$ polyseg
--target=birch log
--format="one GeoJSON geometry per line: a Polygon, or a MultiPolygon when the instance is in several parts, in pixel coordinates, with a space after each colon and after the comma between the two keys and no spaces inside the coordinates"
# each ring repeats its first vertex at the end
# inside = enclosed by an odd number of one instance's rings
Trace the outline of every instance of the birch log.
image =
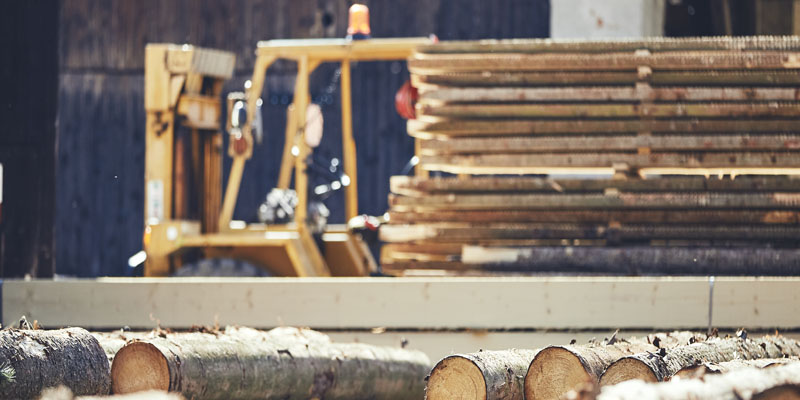
{"type": "MultiPolygon", "coordinates": [[[[734,371],[726,374],[712,375],[707,376],[703,379],[676,380],[662,383],[649,383],[639,380],[628,381],[612,386],[603,387],[596,400],[676,400],[680,399],[711,400],[786,399],[798,399],[798,385],[800,385],[800,364],[794,363],[767,368],[751,368],[734,371]]],[[[588,400],[596,397],[587,395],[579,398],[588,400]]]]}
{"type": "Polygon", "coordinates": [[[723,339],[716,338],[686,346],[678,347],[667,351],[662,354],[656,354],[652,352],[644,352],[619,359],[607,368],[600,380],[600,385],[613,385],[627,380],[638,379],[648,382],[657,382],[667,380],[682,369],[705,362],[720,362],[744,359],[780,358],[800,355],[800,343],[784,337],[765,337],[752,340],[735,337],[723,339]]]}
{"type": "Polygon", "coordinates": [[[426,400],[452,399],[511,400],[523,400],[523,384],[526,371],[539,350],[511,349],[500,351],[483,351],[475,353],[451,355],[440,361],[432,371],[426,389],[426,400]]]}
{"type": "Polygon", "coordinates": [[[86,330],[79,328],[70,328],[58,330],[24,330],[8,329],[0,331],[0,399],[36,399],[44,389],[64,385],[77,395],[104,395],[109,393],[110,387],[109,365],[104,352],[97,340],[86,330]]]}
{"type": "Polygon", "coordinates": [[[218,334],[197,332],[176,334],[128,343],[118,352],[112,364],[112,384],[114,393],[125,393],[152,389],[179,392],[187,398],[198,399],[420,399],[424,393],[424,378],[430,370],[430,361],[424,353],[399,348],[381,347],[362,344],[333,344],[326,335],[314,331],[291,328],[280,328],[266,333],[250,329],[230,329],[218,334]]]}

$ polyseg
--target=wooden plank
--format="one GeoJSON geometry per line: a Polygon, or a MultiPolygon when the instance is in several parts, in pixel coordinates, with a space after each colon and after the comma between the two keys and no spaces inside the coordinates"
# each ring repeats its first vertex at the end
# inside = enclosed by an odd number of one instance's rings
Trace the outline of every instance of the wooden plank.
{"type": "Polygon", "coordinates": [[[707,132],[724,133],[789,132],[796,131],[798,124],[796,120],[788,119],[743,120],[724,119],[720,120],[703,119],[641,120],[587,120],[575,119],[531,120],[515,119],[493,120],[467,119],[452,120],[434,117],[427,117],[416,120],[409,120],[407,126],[409,135],[425,139],[440,136],[473,136],[528,135],[563,134],[627,133],[645,132],[673,134],[707,132]]]}
{"type": "Polygon", "coordinates": [[[647,224],[655,223],[666,224],[742,224],[761,225],[785,224],[794,225],[800,223],[800,211],[778,210],[681,210],[677,211],[659,210],[572,210],[568,211],[556,210],[528,211],[515,210],[499,211],[491,210],[475,211],[471,210],[453,211],[442,210],[430,211],[410,211],[404,212],[391,210],[388,212],[391,224],[430,223],[441,223],[455,221],[470,223],[506,223],[549,222],[606,223],[614,222],[634,224],[638,223],[647,224]]]}
{"type": "Polygon", "coordinates": [[[421,140],[421,154],[427,155],[448,154],[538,153],[546,153],[550,152],[561,153],[596,151],[600,149],[604,151],[623,151],[634,152],[641,148],[648,148],[651,152],[670,151],[791,151],[800,150],[800,134],[790,134],[774,135],[767,134],[763,135],[698,135],[688,136],[674,135],[660,136],[650,135],[634,136],[628,135],[598,136],[530,137],[474,138],[457,138],[445,140],[421,140]]]}
{"type": "MultiPolygon", "coordinates": [[[[450,86],[507,86],[572,85],[585,85],[634,84],[642,81],[642,77],[635,71],[509,71],[497,73],[485,72],[469,72],[429,71],[424,74],[412,74],[411,78],[413,85],[423,91],[450,86]]],[[[765,86],[796,85],[800,82],[800,77],[792,71],[760,70],[724,70],[722,71],[653,71],[646,81],[653,85],[761,85],[765,86]]]]}
{"type": "MultiPolygon", "coordinates": [[[[136,329],[152,329],[159,321],[162,327],[188,328],[193,325],[234,324],[264,328],[287,325],[308,326],[319,329],[370,329],[381,326],[387,329],[511,329],[641,329],[645,330],[689,328],[702,329],[707,328],[709,279],[699,277],[533,277],[483,278],[322,278],[306,279],[284,278],[241,279],[231,278],[108,278],[93,280],[45,281],[4,280],[2,294],[3,326],[11,326],[22,314],[49,327],[80,325],[87,328],[118,328],[126,325],[136,329]],[[518,313],[519,304],[527,304],[526,312],[518,313]]],[[[800,278],[752,277],[733,278],[717,277],[715,281],[713,318],[714,326],[721,328],[783,329],[800,328],[796,316],[800,309],[800,298],[796,290],[800,278]]]]}
{"type": "MultiPolygon", "coordinates": [[[[257,327],[293,325],[324,329],[369,329],[377,327],[404,329],[472,328],[479,329],[551,328],[556,329],[607,329],[645,327],[649,329],[671,329],[707,326],[708,280],[701,278],[634,278],[541,277],[537,278],[477,279],[460,278],[450,279],[320,278],[295,279],[291,278],[241,279],[198,278],[138,279],[110,278],[94,280],[54,281],[3,281],[3,324],[8,326],[24,315],[49,327],[76,325],[92,328],[118,328],[122,326],[149,329],[160,323],[161,327],[188,328],[194,325],[233,324],[257,327]],[[516,312],[520,304],[527,304],[525,313],[516,312]]],[[[747,326],[748,320],[740,320],[735,326],[747,326]]],[[[752,291],[744,291],[745,298],[752,291]]]]}
{"type": "Polygon", "coordinates": [[[441,177],[428,179],[406,176],[394,176],[389,180],[392,193],[415,197],[421,196],[425,193],[433,193],[452,192],[456,193],[515,192],[573,193],[584,192],[604,192],[610,188],[625,192],[666,192],[670,191],[687,192],[695,191],[706,192],[737,192],[741,191],[752,192],[768,191],[787,192],[800,191],[800,178],[788,176],[744,176],[733,179],[722,179],[686,176],[654,179],[553,179],[534,177],[514,177],[476,176],[466,180],[462,179],[441,177]]]}
{"type": "Polygon", "coordinates": [[[473,53],[438,55],[427,55],[418,53],[411,57],[407,63],[412,74],[423,74],[440,71],[580,71],[603,70],[608,71],[635,70],[640,66],[647,66],[655,70],[710,70],[793,69],[800,68],[800,53],[793,51],[778,52],[766,51],[704,51],[700,52],[667,52],[663,53],[611,52],[588,55],[575,53],[515,54],[487,54],[473,53]]]}
{"type": "Polygon", "coordinates": [[[741,326],[756,326],[768,323],[776,327],[786,326],[793,323],[792,318],[800,313],[800,295],[797,290],[797,286],[783,280],[777,280],[765,277],[766,278],[717,278],[715,282],[713,301],[713,314],[712,321],[715,326],[723,326],[731,323],[737,318],[746,323],[741,326]],[[735,309],[738,315],[731,314],[735,309]]]}
{"type": "Polygon", "coordinates": [[[416,108],[417,114],[424,117],[469,118],[591,118],[627,118],[632,117],[677,118],[696,117],[700,118],[717,117],[743,118],[768,117],[797,118],[800,113],[800,103],[771,103],[666,103],[644,104],[548,104],[445,104],[441,105],[417,104],[416,108]]]}
{"type": "Polygon", "coordinates": [[[760,241],[785,241],[794,242],[800,234],[800,226],[764,226],[742,225],[714,226],[689,225],[625,224],[619,225],[559,222],[555,223],[509,223],[469,224],[453,222],[434,224],[385,225],[381,227],[380,238],[385,242],[431,241],[451,243],[467,243],[471,241],[486,240],[564,239],[604,239],[625,242],[635,242],[672,239],[685,240],[737,240],[760,241]]]}
{"type": "Polygon", "coordinates": [[[751,209],[797,209],[800,205],[800,194],[794,193],[618,193],[613,195],[597,194],[493,194],[437,194],[414,198],[402,196],[390,196],[389,201],[391,208],[396,211],[417,210],[505,210],[514,209],[523,210],[618,209],[622,210],[643,209],[669,209],[673,210],[696,209],[737,209],[744,208],[751,209]]]}
{"type": "Polygon", "coordinates": [[[612,51],[623,51],[648,50],[652,52],[664,51],[713,50],[800,50],[800,40],[790,36],[777,37],[773,36],[751,36],[749,37],[709,37],[687,38],[657,37],[642,39],[586,40],[552,39],[523,39],[501,40],[449,41],[418,47],[417,52],[428,54],[470,53],[537,53],[575,52],[602,53],[612,51]]]}
{"type": "Polygon", "coordinates": [[[744,87],[652,87],[648,85],[622,87],[618,86],[582,86],[526,88],[522,87],[491,87],[487,88],[477,87],[450,88],[446,87],[436,90],[423,90],[418,101],[424,104],[459,103],[531,102],[578,101],[608,102],[615,101],[763,101],[771,100],[778,101],[798,101],[798,91],[794,88],[744,87]]]}
{"type": "Polygon", "coordinates": [[[760,168],[766,170],[772,169],[774,174],[796,175],[800,166],[800,156],[794,153],[756,152],[670,153],[665,152],[652,154],[604,153],[560,154],[501,154],[479,155],[423,155],[420,160],[424,168],[452,173],[487,174],[540,174],[585,170],[608,174],[614,164],[625,164],[631,168],[653,168],[722,169],[724,174],[746,174],[738,171],[747,168],[760,168]]]}

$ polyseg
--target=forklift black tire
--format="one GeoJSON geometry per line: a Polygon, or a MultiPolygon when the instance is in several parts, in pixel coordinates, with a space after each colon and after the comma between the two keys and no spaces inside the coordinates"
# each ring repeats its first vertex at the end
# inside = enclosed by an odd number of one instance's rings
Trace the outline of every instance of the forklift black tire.
{"type": "Polygon", "coordinates": [[[186,264],[172,274],[176,277],[265,277],[272,276],[267,270],[249,262],[241,260],[226,258],[214,258],[210,259],[202,259],[192,263],[186,264]]]}

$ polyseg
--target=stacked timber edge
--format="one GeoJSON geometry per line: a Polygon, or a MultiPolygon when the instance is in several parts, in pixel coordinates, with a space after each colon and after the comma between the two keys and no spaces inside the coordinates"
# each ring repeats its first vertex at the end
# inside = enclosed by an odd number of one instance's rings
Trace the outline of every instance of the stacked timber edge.
{"type": "Polygon", "coordinates": [[[289,399],[420,399],[424,394],[425,378],[432,366],[428,357],[422,352],[397,348],[331,342],[328,336],[308,329],[278,328],[265,332],[252,329],[231,327],[222,332],[169,333],[162,336],[129,342],[117,352],[111,368],[113,393],[128,393],[146,390],[178,392],[189,399],[261,399],[266,398],[289,399]]]}
{"type": "Polygon", "coordinates": [[[381,228],[383,271],[396,275],[431,274],[531,273],[757,275],[797,275],[800,271],[799,225],[800,170],[800,37],[722,37],[601,41],[516,40],[443,43],[421,46],[409,60],[409,70],[421,96],[416,106],[417,118],[408,122],[408,133],[417,139],[418,178],[397,177],[392,180],[388,224],[381,228]],[[426,178],[430,173],[459,173],[458,178],[426,178]]]}
{"type": "Polygon", "coordinates": [[[647,179],[551,179],[536,177],[415,178],[398,176],[391,179],[389,223],[381,227],[381,238],[385,243],[381,258],[384,271],[400,274],[414,270],[447,270],[452,272],[539,273],[544,272],[605,274],[796,275],[800,270],[800,223],[800,178],[785,176],[745,176],[723,179],[688,176],[647,179]]]}

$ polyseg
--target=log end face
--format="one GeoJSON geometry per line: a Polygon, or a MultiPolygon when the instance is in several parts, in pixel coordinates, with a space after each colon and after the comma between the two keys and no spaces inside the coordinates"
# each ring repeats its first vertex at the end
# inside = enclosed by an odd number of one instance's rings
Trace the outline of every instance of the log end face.
{"type": "Polygon", "coordinates": [[[167,361],[163,354],[153,344],[142,342],[133,342],[124,346],[116,355],[113,361],[111,370],[112,384],[112,393],[121,394],[152,390],[169,391],[170,375],[167,361]]]}
{"type": "Polygon", "coordinates": [[[539,352],[530,365],[524,381],[524,389],[525,399],[535,400],[560,399],[563,395],[571,390],[579,388],[586,384],[594,381],[579,358],[567,349],[560,347],[549,347],[539,352]]]}
{"type": "Polygon", "coordinates": [[[617,384],[625,381],[638,379],[647,382],[658,383],[658,379],[649,366],[639,360],[632,358],[622,358],[609,366],[601,377],[599,382],[601,386],[608,386],[617,384]]]}
{"type": "Polygon", "coordinates": [[[466,358],[457,356],[451,356],[444,359],[437,364],[432,371],[426,387],[426,399],[430,400],[445,399],[468,399],[485,400],[487,396],[486,382],[480,369],[470,360],[466,358]]]}

